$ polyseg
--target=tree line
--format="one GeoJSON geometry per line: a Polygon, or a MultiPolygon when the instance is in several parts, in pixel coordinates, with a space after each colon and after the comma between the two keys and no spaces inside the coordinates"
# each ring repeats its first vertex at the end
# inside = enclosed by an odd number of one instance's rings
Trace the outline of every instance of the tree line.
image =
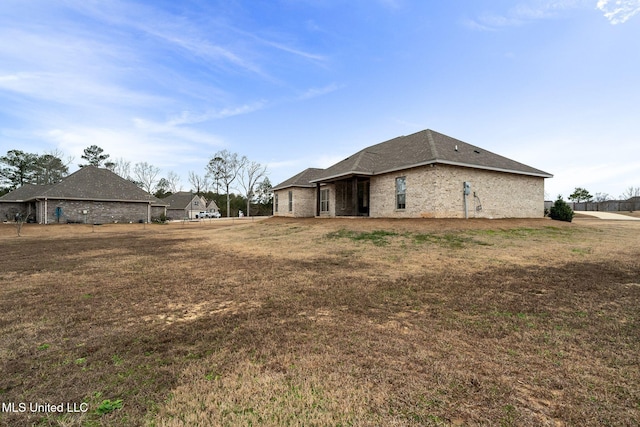
{"type": "MultiPolygon", "coordinates": [[[[267,167],[238,154],[225,149],[214,154],[207,163],[202,174],[190,170],[187,178],[193,193],[215,201],[224,216],[231,216],[242,209],[248,215],[267,215],[271,213],[272,197],[272,186],[268,177],[267,167]]],[[[68,174],[73,158],[64,158],[63,153],[57,150],[43,154],[30,153],[19,150],[9,150],[6,155],[0,157],[0,196],[26,184],[47,185],[55,184],[63,180],[68,174]]],[[[100,146],[92,145],[84,149],[79,167],[92,166],[107,168],[121,177],[131,181],[147,192],[161,199],[181,190],[181,177],[172,170],[161,176],[161,169],[147,162],[139,162],[132,166],[130,161],[123,158],[112,159],[100,146]]]]}
{"type": "MultiPolygon", "coordinates": [[[[575,203],[588,202],[603,202],[611,200],[613,198],[607,193],[595,193],[595,195],[591,195],[587,189],[580,187],[576,187],[573,193],[567,197],[568,199],[575,203]]],[[[640,196],[640,187],[629,186],[619,197],[618,200],[627,200],[631,198],[640,196]]]]}

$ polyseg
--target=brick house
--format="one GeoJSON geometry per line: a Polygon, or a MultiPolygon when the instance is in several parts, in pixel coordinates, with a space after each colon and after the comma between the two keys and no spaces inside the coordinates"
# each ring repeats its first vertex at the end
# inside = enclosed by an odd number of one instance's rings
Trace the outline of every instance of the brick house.
{"type": "Polygon", "coordinates": [[[206,212],[210,214],[219,213],[219,209],[215,201],[208,202],[205,198],[194,194],[191,192],[177,192],[161,200],[167,205],[167,216],[172,219],[176,220],[183,219],[193,219],[199,217],[200,212],[206,212]]]}
{"type": "Polygon", "coordinates": [[[207,208],[207,201],[202,197],[192,193],[193,192],[177,192],[161,200],[167,205],[167,216],[172,219],[176,220],[189,219],[196,219],[200,211],[205,211],[207,208]]]}
{"type": "Polygon", "coordinates": [[[313,217],[364,216],[398,218],[408,217],[455,218],[485,217],[490,218],[519,217],[544,217],[544,178],[552,178],[550,174],[431,130],[425,130],[411,135],[398,137],[366,148],[326,169],[307,169],[274,187],[274,216],[313,217]]]}
{"type": "Polygon", "coordinates": [[[28,220],[44,224],[53,223],[101,223],[149,221],[166,213],[166,205],[140,188],[132,182],[121,177],[109,170],[92,166],[85,166],[54,185],[36,185],[26,184],[0,198],[0,220],[14,220],[17,213],[28,220]]]}

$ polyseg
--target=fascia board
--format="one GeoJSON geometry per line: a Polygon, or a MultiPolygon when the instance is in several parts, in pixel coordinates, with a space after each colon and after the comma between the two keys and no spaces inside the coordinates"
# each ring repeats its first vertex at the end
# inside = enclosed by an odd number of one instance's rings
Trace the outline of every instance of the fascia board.
{"type": "Polygon", "coordinates": [[[429,165],[432,164],[444,164],[454,166],[501,172],[522,175],[533,176],[545,178],[552,178],[554,175],[543,173],[526,172],[508,169],[485,166],[442,160],[435,160],[433,161],[425,162],[386,170],[378,172],[375,175],[390,173],[429,165]]]}

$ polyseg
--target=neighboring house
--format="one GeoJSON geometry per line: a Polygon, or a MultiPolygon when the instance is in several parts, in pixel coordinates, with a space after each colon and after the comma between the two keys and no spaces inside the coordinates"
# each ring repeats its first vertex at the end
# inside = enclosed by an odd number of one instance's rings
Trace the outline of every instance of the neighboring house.
{"type": "Polygon", "coordinates": [[[398,137],[366,148],[326,169],[308,169],[274,187],[274,216],[308,217],[319,216],[335,217],[342,216],[455,218],[474,217],[544,217],[544,178],[552,178],[550,174],[431,130],[425,130],[411,135],[398,137]]]}
{"type": "Polygon", "coordinates": [[[198,217],[199,212],[206,211],[207,207],[207,203],[206,199],[191,192],[177,192],[161,200],[167,205],[167,217],[174,220],[190,219],[194,219],[198,217]]]}
{"type": "Polygon", "coordinates": [[[56,184],[50,185],[36,185],[26,184],[0,198],[0,220],[14,220],[17,213],[27,220],[45,224],[52,223],[98,223],[151,221],[151,219],[165,214],[166,206],[158,199],[141,189],[131,181],[122,178],[109,170],[92,166],[85,166],[56,184]]]}
{"type": "Polygon", "coordinates": [[[208,212],[210,214],[219,214],[219,208],[214,200],[213,200],[209,202],[206,207],[206,212],[208,212]]]}

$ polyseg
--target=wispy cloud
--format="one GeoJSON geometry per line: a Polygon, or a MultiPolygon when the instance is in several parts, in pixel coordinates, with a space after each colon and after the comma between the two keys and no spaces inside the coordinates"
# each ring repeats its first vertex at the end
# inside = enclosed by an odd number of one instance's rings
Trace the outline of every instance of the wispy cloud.
{"type": "Polygon", "coordinates": [[[318,88],[311,88],[306,91],[299,96],[298,100],[304,100],[313,98],[325,95],[333,92],[340,89],[342,87],[336,83],[332,83],[326,86],[318,88]]]}
{"type": "Polygon", "coordinates": [[[296,97],[283,99],[275,101],[260,100],[238,106],[233,106],[216,109],[212,109],[202,113],[195,112],[190,110],[184,110],[179,114],[170,118],[165,124],[168,126],[181,126],[202,123],[214,120],[218,120],[241,115],[249,114],[278,105],[294,102],[303,101],[326,95],[338,90],[342,87],[336,83],[332,83],[322,87],[312,88],[308,89],[296,97]]]}
{"type": "Polygon", "coordinates": [[[67,106],[90,107],[98,103],[103,106],[107,104],[126,106],[157,105],[168,101],[160,96],[142,93],[137,91],[131,91],[121,86],[105,81],[99,81],[93,78],[88,78],[84,75],[71,72],[20,72],[0,76],[0,90],[10,91],[43,101],[58,103],[67,106]]]}
{"type": "MultiPolygon", "coordinates": [[[[595,0],[529,0],[517,4],[504,12],[484,12],[475,18],[464,20],[464,25],[473,30],[486,31],[496,31],[503,28],[520,26],[531,22],[558,17],[562,12],[582,8],[592,8],[595,0]]],[[[640,12],[640,0],[598,0],[596,6],[612,24],[621,24],[640,12]]]]}
{"type": "Polygon", "coordinates": [[[206,122],[212,120],[222,119],[226,118],[250,113],[261,110],[267,106],[268,102],[264,100],[260,100],[253,103],[246,104],[236,107],[228,107],[217,110],[211,110],[200,114],[189,111],[184,111],[177,116],[172,118],[167,121],[167,125],[172,126],[176,126],[188,124],[193,124],[206,122]]]}
{"type": "Polygon", "coordinates": [[[251,53],[235,46],[234,42],[224,35],[226,29],[223,24],[210,20],[204,23],[194,18],[172,15],[158,8],[139,4],[115,1],[107,3],[99,3],[83,1],[68,1],[74,9],[98,22],[138,32],[147,35],[159,43],[155,48],[176,49],[183,54],[187,54],[202,61],[209,66],[222,68],[230,66],[260,75],[265,74],[260,66],[250,59],[251,53]]]}
{"type": "Polygon", "coordinates": [[[640,0],[599,0],[596,7],[603,12],[605,17],[614,25],[625,23],[629,19],[640,12],[640,0]]]}
{"type": "Polygon", "coordinates": [[[485,12],[473,19],[469,19],[464,22],[467,27],[474,30],[489,31],[496,31],[502,28],[520,26],[532,21],[548,18],[554,16],[558,8],[566,8],[566,2],[548,2],[537,1],[526,3],[520,3],[506,11],[501,13],[491,12],[485,12]]]}

